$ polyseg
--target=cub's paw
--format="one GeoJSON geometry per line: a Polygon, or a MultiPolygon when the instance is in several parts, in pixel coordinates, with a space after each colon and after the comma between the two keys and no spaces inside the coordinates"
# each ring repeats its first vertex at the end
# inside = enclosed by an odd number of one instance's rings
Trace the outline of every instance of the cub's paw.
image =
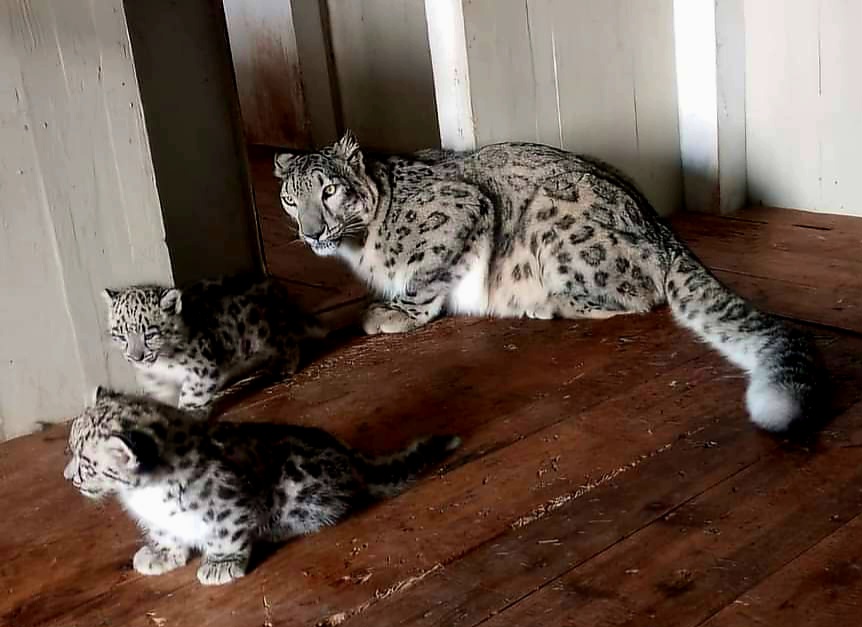
{"type": "Polygon", "coordinates": [[[157,575],[162,574],[183,566],[188,562],[190,552],[186,549],[177,547],[173,548],[156,548],[149,545],[145,545],[135,553],[133,560],[133,567],[136,572],[146,575],[157,575]]]}
{"type": "Polygon", "coordinates": [[[363,329],[367,334],[372,335],[383,333],[401,333],[413,330],[422,325],[418,322],[400,310],[391,308],[385,305],[377,304],[379,305],[372,305],[366,312],[363,321],[363,329]]]}
{"type": "Polygon", "coordinates": [[[221,585],[226,584],[245,575],[247,563],[247,558],[242,558],[211,560],[204,557],[202,563],[197,572],[197,577],[201,584],[206,585],[221,585]]]}

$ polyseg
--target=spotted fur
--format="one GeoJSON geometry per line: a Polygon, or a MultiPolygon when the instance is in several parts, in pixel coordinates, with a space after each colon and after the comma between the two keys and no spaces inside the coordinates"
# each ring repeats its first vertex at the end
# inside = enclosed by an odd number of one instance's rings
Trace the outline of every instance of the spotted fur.
{"type": "Polygon", "coordinates": [[[139,383],[151,397],[189,410],[206,411],[217,392],[236,379],[264,367],[285,374],[292,374],[297,368],[300,356],[299,344],[304,338],[321,336],[325,333],[315,319],[292,305],[286,290],[274,280],[245,276],[237,276],[197,282],[183,289],[155,286],[136,286],[118,290],[105,290],[104,295],[108,308],[108,324],[115,346],[123,349],[124,356],[135,368],[139,383]]]}
{"type": "Polygon", "coordinates": [[[282,181],[280,192],[283,209],[297,221],[302,239],[319,255],[339,255],[381,298],[367,313],[363,324],[368,333],[409,332],[447,311],[462,314],[542,318],[605,318],[620,314],[645,312],[668,302],[678,322],[708,342],[751,376],[746,402],[753,421],[764,429],[782,431],[812,412],[817,384],[814,352],[808,340],[773,317],[759,311],[722,285],[672,232],[630,180],[606,164],[548,146],[524,143],[500,143],[466,153],[430,151],[407,157],[364,158],[356,139],[349,133],[334,145],[310,154],[280,154],[275,159],[275,173],[282,181]]]}
{"type": "Polygon", "coordinates": [[[94,403],[72,422],[69,440],[70,459],[63,474],[83,495],[93,499],[115,496],[146,533],[146,543],[133,557],[135,571],[153,576],[186,565],[193,551],[201,551],[202,559],[197,575],[202,584],[224,584],[245,574],[253,542],[259,540],[280,542],[336,523],[351,511],[373,499],[398,494],[424,470],[439,462],[461,443],[456,436],[433,436],[421,439],[403,451],[387,457],[371,458],[357,453],[326,432],[319,429],[282,424],[218,422],[201,422],[178,409],[144,398],[99,389],[94,403]]]}

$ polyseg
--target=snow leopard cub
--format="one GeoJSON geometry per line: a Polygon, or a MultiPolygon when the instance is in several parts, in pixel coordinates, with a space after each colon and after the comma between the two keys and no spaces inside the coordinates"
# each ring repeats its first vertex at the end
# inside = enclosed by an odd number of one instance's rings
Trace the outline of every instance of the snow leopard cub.
{"type": "Polygon", "coordinates": [[[286,289],[274,280],[242,275],[196,282],[183,289],[155,286],[134,286],[118,290],[106,289],[104,295],[108,308],[109,329],[115,345],[123,348],[125,358],[135,367],[138,382],[149,396],[182,408],[202,412],[207,410],[216,393],[230,383],[264,366],[285,374],[294,374],[299,362],[299,342],[306,338],[322,337],[325,333],[313,316],[302,312],[292,304],[286,289]]]}
{"type": "Polygon", "coordinates": [[[420,472],[442,460],[461,443],[456,436],[432,436],[415,441],[411,446],[391,456],[371,459],[349,448],[333,436],[319,429],[285,424],[205,422],[194,419],[188,413],[150,399],[99,389],[94,404],[73,420],[69,437],[70,458],[63,475],[85,496],[94,499],[115,495],[147,535],[146,544],[134,554],[133,565],[137,573],[159,575],[187,564],[193,550],[203,553],[197,576],[202,584],[223,584],[245,575],[253,542],[259,540],[280,542],[334,524],[354,509],[376,499],[395,495],[406,487],[420,472]]]}

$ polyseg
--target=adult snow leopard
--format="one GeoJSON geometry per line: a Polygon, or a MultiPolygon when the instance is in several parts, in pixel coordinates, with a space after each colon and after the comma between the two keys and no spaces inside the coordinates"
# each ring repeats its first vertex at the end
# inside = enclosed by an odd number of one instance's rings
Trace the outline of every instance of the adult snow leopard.
{"type": "Polygon", "coordinates": [[[381,297],[366,313],[363,325],[367,333],[392,333],[413,330],[447,311],[460,314],[542,318],[605,318],[619,314],[645,312],[667,302],[678,323],[694,332],[751,375],[745,401],[752,420],[763,429],[781,432],[811,413],[817,378],[814,349],[804,335],[759,310],[721,284],[673,233],[629,179],[604,163],[545,145],[509,142],[489,145],[472,152],[424,151],[411,156],[364,157],[356,138],[349,131],[338,142],[314,153],[276,155],[275,174],[281,179],[280,198],[284,210],[297,222],[300,236],[317,255],[338,255],[381,297]]]}

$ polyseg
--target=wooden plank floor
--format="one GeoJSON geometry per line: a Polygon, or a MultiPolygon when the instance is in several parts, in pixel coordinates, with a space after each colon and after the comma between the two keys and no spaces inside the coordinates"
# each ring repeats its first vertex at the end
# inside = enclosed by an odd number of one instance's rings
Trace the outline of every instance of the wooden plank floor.
{"type": "MultiPolygon", "coordinates": [[[[466,441],[443,472],[426,478],[402,496],[369,509],[324,532],[282,546],[247,577],[225,588],[203,588],[194,580],[195,563],[162,577],[144,578],[130,569],[139,534],[115,503],[89,504],[62,480],[66,427],[60,426],[0,445],[0,625],[13,627],[382,626],[497,627],[631,625],[737,627],[749,625],[856,625],[862,608],[862,322],[857,250],[862,239],[862,220],[757,207],[731,219],[681,214],[674,226],[723,279],[762,306],[796,321],[814,334],[835,381],[834,420],[814,442],[790,443],[756,432],[745,419],[741,374],[675,326],[666,311],[604,321],[535,321],[444,319],[408,336],[362,338],[348,327],[294,380],[254,392],[227,411],[234,419],[290,421],[326,427],[357,447],[382,452],[429,431],[459,432],[466,441]]],[[[365,291],[341,269],[290,242],[296,234],[279,211],[267,151],[255,150],[252,161],[269,265],[303,300],[339,328],[354,320],[365,291]]]]}

